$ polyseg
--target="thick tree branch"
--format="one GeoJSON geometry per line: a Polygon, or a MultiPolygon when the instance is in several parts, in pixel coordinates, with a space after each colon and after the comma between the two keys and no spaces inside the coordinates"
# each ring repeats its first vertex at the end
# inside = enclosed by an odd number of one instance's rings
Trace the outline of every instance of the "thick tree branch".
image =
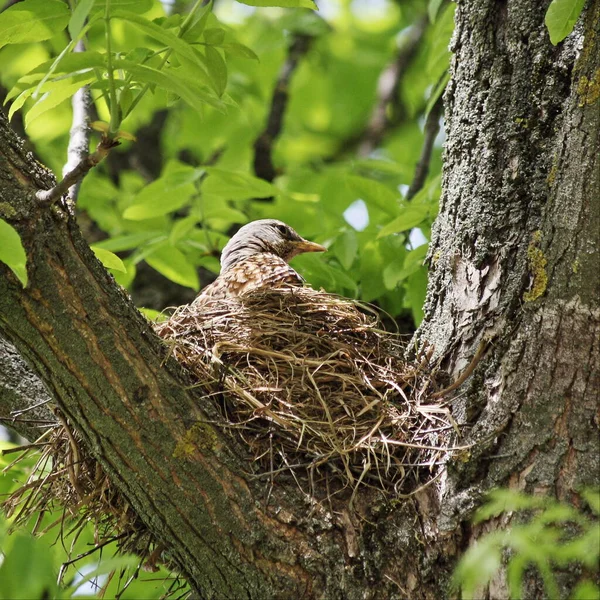
{"type": "Polygon", "coordinates": [[[281,69],[276,82],[271,102],[266,126],[254,143],[254,169],[256,176],[270,182],[274,180],[277,174],[272,155],[274,145],[281,132],[282,127],[289,96],[289,85],[292,77],[302,57],[309,51],[313,38],[307,35],[296,34],[289,48],[287,57],[281,69]]]}

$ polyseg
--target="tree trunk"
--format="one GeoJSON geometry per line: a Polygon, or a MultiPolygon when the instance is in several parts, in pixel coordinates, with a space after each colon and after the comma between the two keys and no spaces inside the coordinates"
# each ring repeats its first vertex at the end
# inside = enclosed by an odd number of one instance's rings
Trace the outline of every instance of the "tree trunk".
{"type": "MultiPolygon", "coordinates": [[[[53,184],[47,173],[28,156],[0,117],[0,215],[19,230],[28,256],[29,284],[25,290],[0,263],[0,332],[17,346],[113,481],[179,567],[199,596],[221,598],[438,598],[445,595],[449,575],[459,553],[480,533],[467,524],[484,491],[501,484],[574,501],[581,485],[597,483],[598,455],[595,391],[599,386],[598,232],[600,228],[599,101],[600,73],[599,2],[590,3],[575,32],[557,48],[550,45],[544,22],[545,7],[531,0],[481,0],[457,5],[452,81],[446,94],[447,142],[443,196],[429,256],[432,269],[425,320],[417,336],[432,343],[450,373],[458,375],[482,341],[489,344],[487,353],[453,407],[456,419],[463,423],[466,443],[475,443],[469,455],[450,463],[441,488],[430,487],[408,501],[384,502],[365,493],[357,500],[357,512],[317,503],[293,486],[275,485],[269,503],[263,485],[246,476],[245,452],[211,425],[210,405],[189,390],[185,376],[143,319],[88,249],[73,218],[63,207],[46,208],[37,203],[35,192],[53,184]]],[[[528,598],[541,595],[532,574],[526,585],[528,598]]],[[[490,595],[506,596],[501,576],[490,595]]],[[[565,574],[563,593],[574,583],[565,574]]]]}
{"type": "MultiPolygon", "coordinates": [[[[474,444],[469,461],[449,465],[438,524],[441,533],[453,533],[478,504],[481,493],[499,485],[551,496],[577,504],[577,493],[586,485],[598,485],[599,465],[598,416],[600,311],[599,307],[600,141],[600,2],[590,2],[572,35],[556,47],[551,46],[544,23],[545,5],[521,0],[505,2],[485,1],[457,5],[452,80],[445,95],[447,140],[445,155],[443,195],[428,257],[431,269],[425,321],[417,335],[433,344],[450,372],[459,373],[480,342],[487,340],[491,347],[460,401],[454,402],[455,416],[469,426],[465,442],[474,444]]],[[[501,574],[490,593],[493,598],[508,596],[501,574]]],[[[531,573],[527,582],[527,598],[541,595],[531,573]]],[[[471,543],[480,531],[467,533],[461,544],[471,543]]],[[[564,576],[564,598],[571,582],[564,576]]]]}

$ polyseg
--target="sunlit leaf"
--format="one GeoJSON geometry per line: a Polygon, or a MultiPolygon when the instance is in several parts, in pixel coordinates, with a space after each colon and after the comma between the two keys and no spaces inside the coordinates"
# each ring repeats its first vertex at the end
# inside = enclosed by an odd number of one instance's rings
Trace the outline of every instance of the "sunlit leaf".
{"type": "Polygon", "coordinates": [[[333,250],[336,257],[340,262],[340,263],[346,270],[350,269],[357,255],[358,247],[358,240],[356,234],[353,230],[346,230],[337,238],[333,246],[333,250]]]}
{"type": "Polygon", "coordinates": [[[359,198],[365,201],[367,205],[371,205],[383,211],[392,216],[399,214],[399,206],[400,194],[381,183],[374,180],[356,176],[348,176],[347,182],[352,191],[356,193],[359,198]]]}
{"type": "Polygon", "coordinates": [[[207,167],[206,170],[209,174],[203,185],[204,192],[218,196],[241,200],[254,197],[264,198],[276,195],[278,192],[277,188],[268,182],[243,172],[236,172],[214,167],[207,167]]]}
{"type": "Polygon", "coordinates": [[[195,290],[199,290],[199,281],[196,269],[188,260],[182,252],[173,246],[169,245],[162,245],[149,255],[145,259],[147,263],[160,273],[172,281],[186,287],[189,287],[195,290]]]}
{"type": "Polygon", "coordinates": [[[5,221],[0,218],[0,261],[8,266],[14,273],[21,282],[23,286],[27,285],[26,254],[19,235],[13,227],[5,221]]]}
{"type": "Polygon", "coordinates": [[[206,56],[209,73],[214,84],[214,88],[219,97],[223,94],[227,85],[227,67],[225,62],[218,50],[209,45],[205,49],[206,56]]]}
{"type": "Polygon", "coordinates": [[[554,46],[566,38],[572,31],[578,19],[585,4],[585,0],[552,0],[546,13],[545,21],[550,37],[550,41],[554,46]]]}
{"type": "Polygon", "coordinates": [[[59,0],[26,0],[17,3],[0,13],[0,48],[6,44],[27,43],[41,41],[51,38],[66,27],[70,18],[70,14],[67,4],[59,0]]]}
{"type": "Polygon", "coordinates": [[[242,44],[230,42],[231,43],[226,43],[221,46],[225,52],[232,55],[254,60],[259,61],[259,58],[255,52],[248,47],[242,44]]]}
{"type": "Polygon", "coordinates": [[[95,0],[79,0],[72,14],[68,24],[68,30],[72,40],[76,39],[81,31],[90,12],[94,4],[95,0]]]}
{"type": "Polygon", "coordinates": [[[127,270],[122,260],[115,254],[103,248],[96,246],[91,246],[92,250],[100,262],[108,269],[119,271],[126,273],[127,270]]]}
{"type": "Polygon", "coordinates": [[[408,231],[418,226],[429,216],[430,208],[426,205],[414,205],[412,204],[401,209],[399,216],[381,229],[377,237],[380,238],[396,233],[408,231]]]}
{"type": "Polygon", "coordinates": [[[206,44],[213,45],[218,45],[222,44],[224,40],[225,34],[224,30],[221,28],[209,28],[204,30],[204,37],[206,44]]]}

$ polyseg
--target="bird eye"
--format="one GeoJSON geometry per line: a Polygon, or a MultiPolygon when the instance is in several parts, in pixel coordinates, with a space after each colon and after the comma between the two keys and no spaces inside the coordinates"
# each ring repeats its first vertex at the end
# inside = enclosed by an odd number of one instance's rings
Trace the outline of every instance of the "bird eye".
{"type": "Polygon", "coordinates": [[[288,229],[285,225],[279,224],[277,226],[276,224],[276,229],[285,237],[287,237],[288,233],[288,229]]]}

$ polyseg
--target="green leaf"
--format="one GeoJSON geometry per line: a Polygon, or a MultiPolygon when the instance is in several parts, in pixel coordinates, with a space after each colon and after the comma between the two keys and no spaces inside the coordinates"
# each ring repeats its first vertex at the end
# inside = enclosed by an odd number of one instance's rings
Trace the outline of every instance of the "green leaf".
{"type": "Polygon", "coordinates": [[[577,585],[573,592],[571,596],[571,600],[587,600],[600,598],[600,588],[594,583],[590,581],[583,581],[577,585]]]}
{"type": "Polygon", "coordinates": [[[115,19],[121,19],[132,25],[142,32],[163,44],[189,60],[200,70],[200,77],[204,79],[207,75],[204,66],[195,53],[193,47],[185,41],[169,31],[162,28],[151,21],[145,18],[128,11],[117,11],[110,16],[115,19]]]}
{"type": "Polygon", "coordinates": [[[108,269],[119,271],[124,273],[128,272],[122,260],[115,254],[103,248],[96,246],[91,246],[92,250],[100,262],[108,269]]]}
{"type": "Polygon", "coordinates": [[[355,192],[367,205],[371,205],[383,211],[392,216],[399,215],[399,206],[400,194],[392,190],[383,184],[371,179],[357,176],[348,176],[347,182],[351,190],[355,192]]]}
{"type": "Polygon", "coordinates": [[[192,24],[183,35],[183,38],[187,41],[197,41],[204,31],[208,18],[212,10],[213,0],[210,0],[210,2],[196,12],[192,20],[192,24]]]}
{"type": "Polygon", "coordinates": [[[168,319],[168,315],[163,312],[153,309],[143,307],[139,307],[139,311],[149,320],[153,322],[160,322],[164,321],[168,319]]]}
{"type": "Polygon", "coordinates": [[[183,238],[195,227],[198,222],[198,218],[195,216],[189,216],[178,220],[174,223],[169,235],[169,239],[170,243],[174,245],[183,238]]]}
{"type": "Polygon", "coordinates": [[[582,495],[585,500],[588,504],[595,515],[600,515],[600,489],[586,489],[582,491],[582,495]]]}
{"type": "Polygon", "coordinates": [[[272,7],[295,8],[307,8],[317,10],[318,8],[313,0],[236,0],[240,3],[257,7],[272,7]]]}
{"type": "Polygon", "coordinates": [[[421,224],[428,216],[431,208],[427,205],[410,205],[400,210],[401,211],[400,215],[381,229],[377,237],[380,238],[396,233],[408,231],[413,228],[421,224]]]}
{"type": "Polygon", "coordinates": [[[68,80],[63,80],[60,87],[51,92],[46,92],[27,113],[25,117],[25,123],[26,129],[38,117],[55,107],[65,100],[70,99],[81,87],[96,80],[95,76],[91,75],[86,79],[69,84],[68,80]]]}
{"type": "Polygon", "coordinates": [[[449,3],[434,24],[431,36],[433,41],[430,45],[426,67],[426,72],[435,83],[448,69],[451,55],[449,48],[449,44],[454,30],[454,23],[455,3],[449,3]]]}
{"type": "Polygon", "coordinates": [[[136,249],[143,245],[148,244],[152,242],[163,241],[165,237],[164,233],[157,231],[146,231],[138,233],[134,233],[117,236],[98,242],[95,247],[117,252],[136,249]]]}
{"type": "Polygon", "coordinates": [[[458,565],[454,574],[454,579],[455,585],[459,584],[462,590],[462,598],[466,600],[475,599],[475,591],[478,587],[486,585],[500,567],[502,561],[501,546],[502,536],[497,534],[491,534],[478,540],[477,544],[470,547],[460,560],[458,565]]]}
{"type": "Polygon", "coordinates": [[[66,27],[70,18],[70,13],[66,3],[59,0],[25,0],[12,6],[0,14],[0,48],[7,44],[28,43],[41,41],[51,38],[66,27]]]}
{"type": "Polygon", "coordinates": [[[94,4],[95,0],[80,0],[72,14],[68,24],[68,30],[72,40],[76,39],[81,31],[90,12],[94,4]]]}
{"type": "Polygon", "coordinates": [[[225,33],[222,28],[209,28],[204,31],[204,37],[206,44],[213,45],[220,45],[224,42],[225,33]]]}
{"type": "Polygon", "coordinates": [[[556,45],[567,37],[572,31],[578,19],[585,4],[585,0],[553,0],[548,8],[545,18],[545,22],[549,32],[551,44],[556,45]]]}
{"type": "Polygon", "coordinates": [[[254,60],[259,61],[258,55],[252,50],[248,47],[242,44],[238,43],[230,42],[232,43],[226,43],[221,46],[225,52],[231,55],[254,60]]]}
{"type": "Polygon", "coordinates": [[[218,50],[217,50],[211,46],[206,46],[205,50],[209,73],[214,84],[214,88],[217,94],[221,97],[224,92],[227,84],[227,67],[225,62],[218,50]]]}
{"type": "Polygon", "coordinates": [[[430,22],[433,23],[435,22],[438,12],[443,0],[429,0],[428,7],[428,14],[430,22]]]}
{"type": "Polygon", "coordinates": [[[172,281],[183,286],[189,287],[195,290],[199,290],[199,281],[196,269],[187,259],[185,255],[179,250],[173,246],[169,245],[162,245],[149,255],[145,259],[147,263],[157,271],[172,281]]]}
{"type": "Polygon", "coordinates": [[[242,172],[236,172],[214,167],[206,167],[206,170],[209,174],[204,183],[202,188],[205,193],[237,200],[242,200],[254,197],[263,198],[277,195],[278,189],[273,185],[266,181],[242,172]]]}
{"type": "MultiPolygon", "coordinates": [[[[111,12],[117,10],[126,10],[140,14],[144,13],[151,9],[153,5],[153,0],[110,0],[110,6],[111,12]]],[[[96,0],[92,10],[93,13],[102,12],[104,14],[107,0],[96,0]]]]}
{"type": "Polygon", "coordinates": [[[178,69],[166,69],[162,71],[153,68],[146,65],[140,65],[128,60],[117,59],[113,61],[113,68],[122,68],[132,74],[140,81],[157,85],[163,89],[174,93],[182,99],[193,108],[201,112],[204,108],[204,104],[207,103],[224,113],[223,103],[209,94],[208,90],[201,89],[191,77],[188,77],[178,69]]]}
{"type": "Polygon", "coordinates": [[[26,254],[21,242],[20,236],[14,228],[4,220],[0,219],[0,261],[6,264],[14,273],[21,282],[23,286],[27,285],[26,254]]]}
{"type": "Polygon", "coordinates": [[[167,178],[161,177],[144,188],[136,197],[134,203],[123,211],[123,218],[136,221],[148,219],[167,214],[180,208],[188,202],[190,198],[196,191],[195,186],[189,183],[181,185],[169,185],[167,178]]]}
{"type": "Polygon", "coordinates": [[[28,534],[19,533],[9,537],[10,543],[8,548],[3,548],[4,559],[0,567],[0,598],[9,598],[13,600],[28,600],[34,598],[56,598],[56,579],[52,555],[41,541],[28,534]]]}
{"type": "Polygon", "coordinates": [[[346,230],[337,238],[333,246],[333,250],[340,263],[346,270],[350,269],[357,255],[358,249],[358,240],[356,234],[353,230],[346,230]]]}

